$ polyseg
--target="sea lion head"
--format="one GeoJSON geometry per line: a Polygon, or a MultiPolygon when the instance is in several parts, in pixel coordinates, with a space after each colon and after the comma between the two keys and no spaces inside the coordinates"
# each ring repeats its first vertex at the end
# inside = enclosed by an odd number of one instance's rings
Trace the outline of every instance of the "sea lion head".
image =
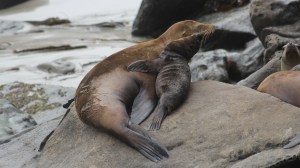
{"type": "Polygon", "coordinates": [[[281,61],[281,70],[289,70],[293,68],[295,66],[299,64],[300,64],[300,46],[298,44],[292,43],[288,43],[284,46],[283,47],[283,55],[281,61]]]}
{"type": "MultiPolygon", "coordinates": [[[[177,56],[181,57],[181,59],[185,59],[188,61],[198,52],[201,47],[202,44],[205,43],[206,39],[211,33],[206,33],[204,34],[198,33],[185,37],[181,38],[177,40],[175,40],[169,43],[163,52],[170,53],[176,53],[177,56]]],[[[174,55],[171,55],[171,57],[174,57],[174,55]]],[[[168,54],[162,54],[165,55],[170,55],[168,54]]]]}
{"type": "Polygon", "coordinates": [[[181,21],[174,24],[164,33],[158,38],[166,42],[170,42],[178,39],[190,36],[194,34],[200,34],[204,35],[206,34],[210,34],[215,30],[215,26],[210,24],[206,24],[191,20],[184,20],[186,21],[181,21]]]}

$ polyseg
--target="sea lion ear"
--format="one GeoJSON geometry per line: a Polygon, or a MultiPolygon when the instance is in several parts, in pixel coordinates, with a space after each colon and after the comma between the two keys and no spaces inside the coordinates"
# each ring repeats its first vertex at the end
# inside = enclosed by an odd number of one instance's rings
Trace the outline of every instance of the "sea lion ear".
{"type": "Polygon", "coordinates": [[[146,73],[149,72],[157,72],[157,70],[153,61],[145,60],[141,60],[134,62],[130,64],[127,68],[128,71],[134,71],[146,73]]]}

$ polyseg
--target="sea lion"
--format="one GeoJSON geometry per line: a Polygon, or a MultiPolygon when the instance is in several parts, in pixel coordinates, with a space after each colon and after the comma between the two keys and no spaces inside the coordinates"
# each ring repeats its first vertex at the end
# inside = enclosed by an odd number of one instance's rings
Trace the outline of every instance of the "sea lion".
{"type": "Polygon", "coordinates": [[[133,63],[128,66],[128,71],[136,71],[145,73],[150,72],[154,73],[158,73],[156,80],[156,93],[159,98],[159,100],[154,112],[155,113],[150,126],[149,130],[159,129],[164,118],[174,110],[181,105],[186,98],[190,87],[191,77],[191,72],[188,63],[193,56],[197,53],[200,48],[201,41],[203,40],[201,34],[196,34],[191,36],[190,36],[173,41],[169,43],[159,56],[159,58],[152,60],[141,60],[133,63]]]}
{"type": "MultiPolygon", "coordinates": [[[[280,71],[272,74],[262,81],[257,90],[264,93],[267,93],[282,100],[283,101],[298,107],[300,107],[300,90],[299,86],[300,80],[300,72],[296,69],[300,67],[298,66],[299,65],[295,66],[295,71],[289,70],[291,71],[280,71]]],[[[292,138],[288,144],[283,147],[285,148],[290,148],[300,144],[300,135],[299,133],[296,137],[292,138]]]]}
{"type": "Polygon", "coordinates": [[[143,128],[138,126],[151,112],[156,105],[157,99],[154,86],[156,76],[153,74],[134,72],[127,72],[127,66],[132,62],[143,59],[151,60],[156,59],[164,48],[172,41],[197,33],[202,34],[205,38],[205,34],[212,32],[215,27],[209,24],[204,24],[194,21],[189,20],[175,23],[164,33],[156,39],[138,44],[120,51],[108,57],[99,63],[89,71],[78,86],[75,97],[75,105],[78,116],[85,123],[91,125],[97,128],[106,130],[122,140],[137,150],[143,155],[152,161],[159,161],[169,156],[167,149],[151,138],[143,128]]]}
{"type": "Polygon", "coordinates": [[[300,90],[299,86],[300,80],[300,71],[281,71],[274,73],[269,76],[264,80],[261,83],[257,89],[259,91],[265,93],[267,93],[284,101],[295,106],[300,107],[300,90]]]}
{"type": "Polygon", "coordinates": [[[298,44],[292,43],[287,43],[287,44],[283,46],[283,55],[281,61],[281,69],[282,71],[289,70],[296,66],[296,65],[300,64],[300,46],[298,44]]]}

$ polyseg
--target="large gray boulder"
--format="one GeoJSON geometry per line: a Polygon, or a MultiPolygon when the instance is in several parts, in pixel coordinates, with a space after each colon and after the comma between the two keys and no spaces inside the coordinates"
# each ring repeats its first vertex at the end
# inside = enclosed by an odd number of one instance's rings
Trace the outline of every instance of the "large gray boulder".
{"type": "MultiPolygon", "coordinates": [[[[193,0],[186,1],[184,0],[167,0],[161,1],[143,0],[137,15],[134,21],[132,29],[132,34],[136,36],[157,36],[163,32],[169,27],[173,24],[179,21],[189,19],[196,19],[208,13],[221,12],[227,11],[231,9],[248,3],[250,1],[246,0],[193,0]]],[[[224,16],[221,17],[224,19],[224,16]]]]}
{"type": "MultiPolygon", "coordinates": [[[[155,163],[148,160],[124,143],[101,130],[97,130],[81,122],[78,117],[73,107],[70,112],[48,140],[40,156],[34,159],[24,167],[47,167],[64,168],[99,167],[103,168],[114,167],[202,167],[210,168],[231,167],[244,167],[242,168],[258,167],[283,166],[300,160],[300,146],[290,149],[283,149],[282,146],[300,130],[300,109],[291,105],[285,103],[269,95],[257,92],[249,88],[212,81],[203,81],[192,84],[189,97],[183,105],[171,115],[165,119],[160,130],[150,133],[166,146],[170,153],[170,158],[159,163],[155,163]]],[[[147,126],[149,123],[149,119],[142,125],[147,126]]]]}
{"type": "Polygon", "coordinates": [[[0,9],[3,9],[11,7],[17,5],[26,1],[28,0],[0,0],[0,9]]]}

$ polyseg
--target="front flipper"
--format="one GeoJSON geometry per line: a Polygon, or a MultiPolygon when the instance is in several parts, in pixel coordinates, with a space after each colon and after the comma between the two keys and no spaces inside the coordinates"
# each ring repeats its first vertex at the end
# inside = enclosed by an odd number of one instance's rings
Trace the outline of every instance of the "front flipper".
{"type": "Polygon", "coordinates": [[[295,146],[300,144],[300,133],[298,133],[295,137],[288,141],[290,142],[282,148],[286,149],[291,148],[295,146]]]}
{"type": "Polygon", "coordinates": [[[127,68],[128,71],[134,71],[146,73],[149,72],[158,72],[158,68],[159,64],[158,66],[159,61],[157,59],[152,61],[146,60],[141,60],[131,63],[127,68]]]}
{"type": "Polygon", "coordinates": [[[130,117],[132,122],[135,124],[139,124],[147,118],[153,110],[156,105],[157,101],[157,97],[155,92],[155,88],[153,86],[149,85],[150,86],[144,86],[141,88],[139,93],[134,100],[132,107],[131,113],[130,117]]]}

